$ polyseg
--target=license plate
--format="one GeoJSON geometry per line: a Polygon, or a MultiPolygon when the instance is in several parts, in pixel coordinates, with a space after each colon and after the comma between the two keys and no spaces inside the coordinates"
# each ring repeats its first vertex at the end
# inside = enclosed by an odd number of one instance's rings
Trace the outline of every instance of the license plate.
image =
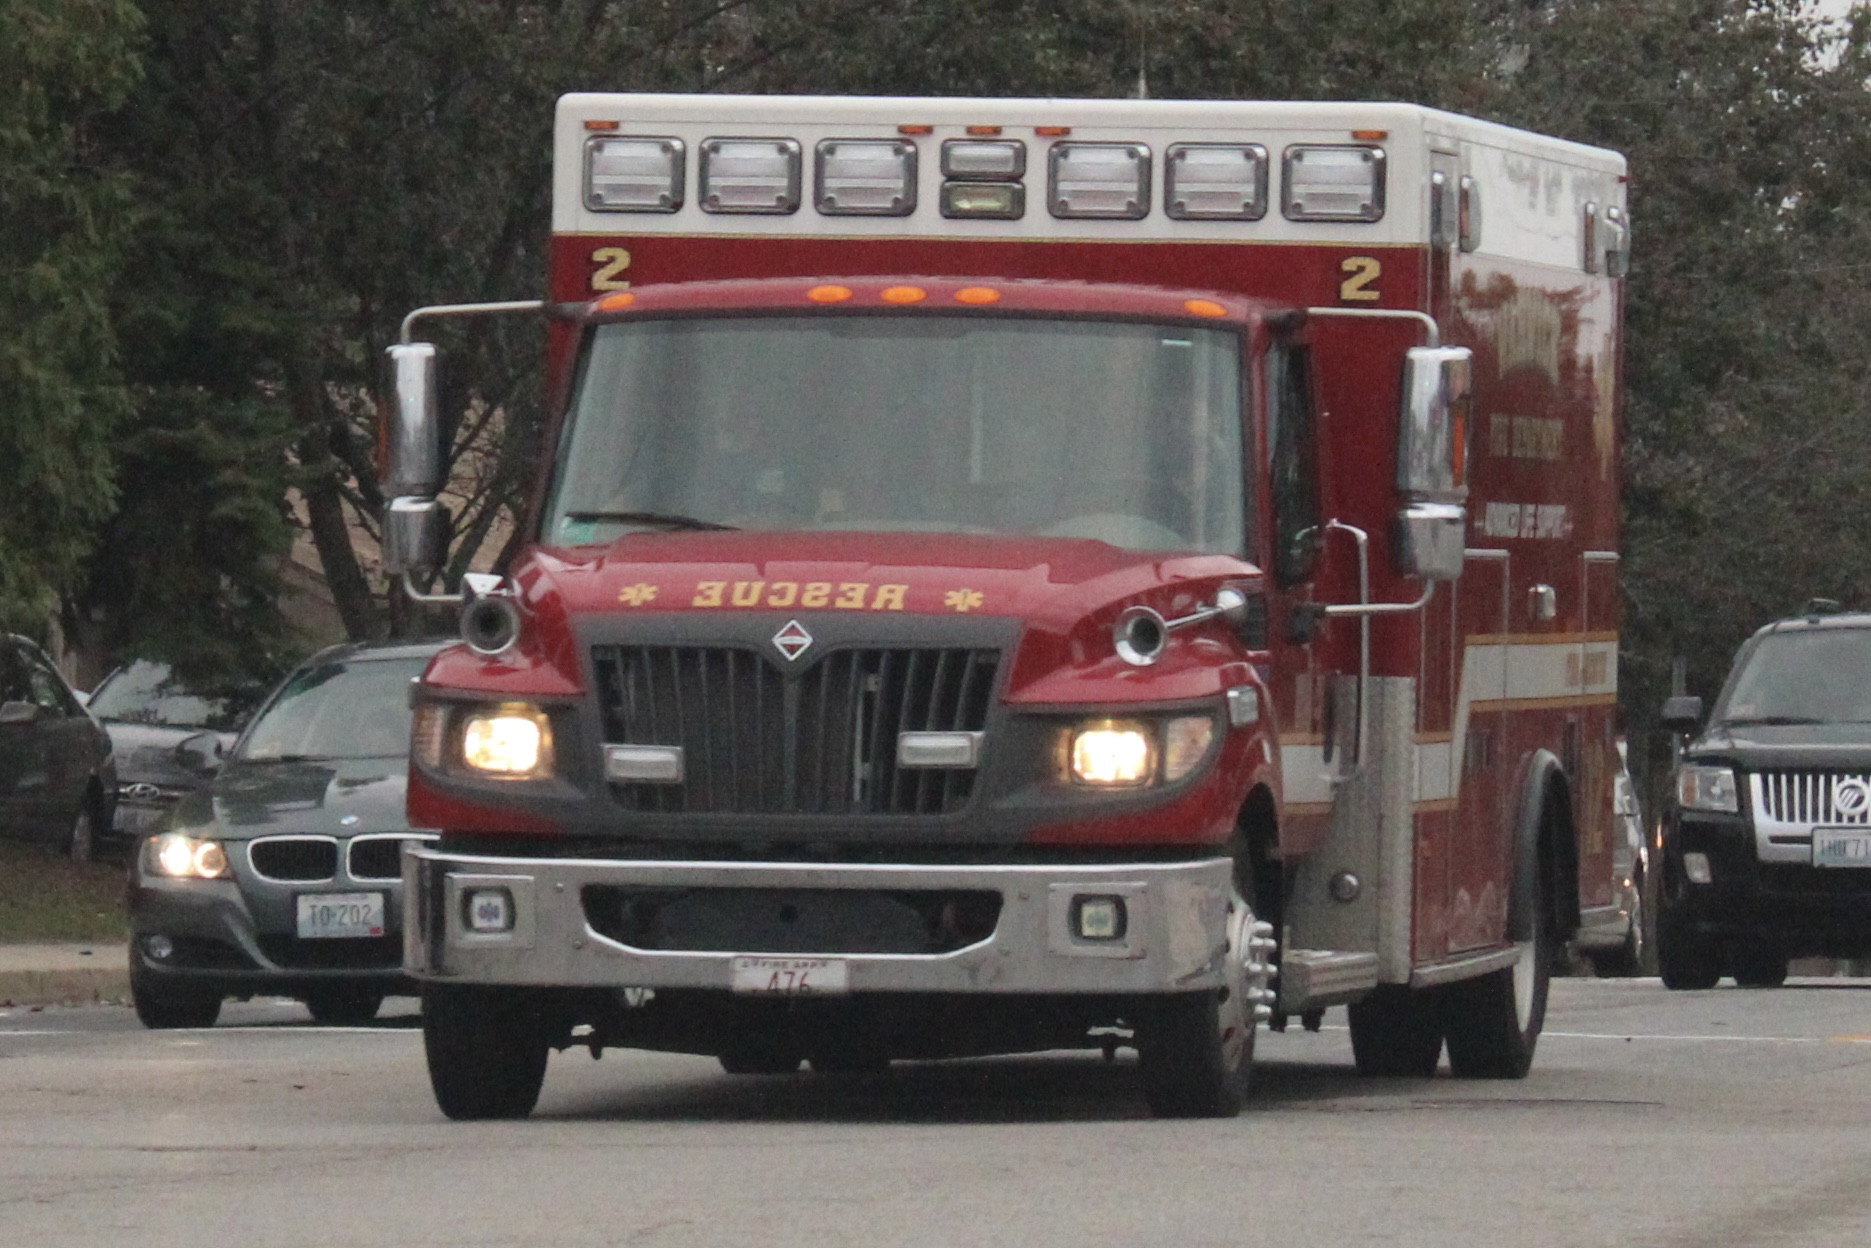
{"type": "Polygon", "coordinates": [[[119,804],[114,821],[116,832],[126,836],[140,836],[156,827],[169,811],[163,807],[136,807],[119,804]]]}
{"type": "Polygon", "coordinates": [[[375,892],[347,894],[302,894],[297,897],[297,935],[306,939],[376,937],[385,934],[385,894],[375,892]]]}
{"type": "Polygon", "coordinates": [[[788,996],[842,995],[849,991],[847,961],[840,959],[742,956],[734,959],[732,964],[731,987],[735,993],[754,995],[788,996]]]}
{"type": "Polygon", "coordinates": [[[1848,867],[1871,868],[1871,831],[1832,831],[1820,830],[1813,834],[1813,866],[1818,867],[1848,867]]]}

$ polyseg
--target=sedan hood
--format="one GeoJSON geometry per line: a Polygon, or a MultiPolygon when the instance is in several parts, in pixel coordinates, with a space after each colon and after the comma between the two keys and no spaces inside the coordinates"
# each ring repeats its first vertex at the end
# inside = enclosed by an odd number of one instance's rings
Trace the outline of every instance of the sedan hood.
{"type": "Polygon", "coordinates": [[[407,758],[399,756],[384,758],[273,762],[235,760],[227,764],[206,791],[189,796],[177,811],[175,829],[229,840],[267,835],[312,833],[337,836],[410,830],[405,811],[407,758]]]}

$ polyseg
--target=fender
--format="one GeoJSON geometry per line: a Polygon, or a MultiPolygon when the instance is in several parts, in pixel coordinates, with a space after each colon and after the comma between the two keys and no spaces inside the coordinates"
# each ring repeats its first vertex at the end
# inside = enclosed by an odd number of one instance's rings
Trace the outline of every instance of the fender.
{"type": "Polygon", "coordinates": [[[1532,892],[1543,876],[1550,891],[1548,912],[1552,917],[1554,939],[1561,944],[1574,938],[1581,922],[1578,894],[1578,852],[1571,814],[1570,783],[1558,758],[1545,749],[1531,752],[1522,768],[1513,838],[1514,875],[1508,915],[1508,940],[1519,942],[1533,939],[1532,916],[1537,912],[1532,892]],[[1547,810],[1554,812],[1554,827],[1547,828],[1547,810]]]}

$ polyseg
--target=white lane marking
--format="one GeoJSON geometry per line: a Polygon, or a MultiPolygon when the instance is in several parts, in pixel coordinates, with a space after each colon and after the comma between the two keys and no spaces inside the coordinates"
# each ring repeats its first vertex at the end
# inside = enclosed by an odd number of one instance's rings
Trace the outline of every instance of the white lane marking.
{"type": "MultiPolygon", "coordinates": [[[[1746,1035],[1607,1033],[1582,1033],[1542,1030],[1541,1038],[1594,1040],[1620,1042],[1649,1041],[1695,1043],[1707,1042],[1805,1045],[1810,1044],[1852,1044],[1871,1045],[1871,1035],[1848,1035],[1817,1037],[1782,1037],[1746,1035]]],[[[1348,1026],[1324,1026],[1323,1031],[1349,1031],[1348,1026]]]]}

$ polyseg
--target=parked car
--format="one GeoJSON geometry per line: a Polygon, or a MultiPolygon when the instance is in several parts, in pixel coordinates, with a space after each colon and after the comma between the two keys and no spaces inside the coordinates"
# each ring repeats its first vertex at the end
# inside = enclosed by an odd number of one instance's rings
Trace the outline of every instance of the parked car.
{"type": "MultiPolygon", "coordinates": [[[[132,857],[129,910],[131,991],[138,1017],[151,1028],[211,1026],[227,998],[266,994],[298,997],[319,1021],[337,1023],[369,1020],[391,992],[414,991],[401,974],[401,848],[405,842],[434,835],[408,826],[404,809],[411,717],[407,691],[442,642],[371,647],[350,645],[323,650],[289,674],[256,712],[206,787],[184,796],[160,831],[144,837],[132,857]]],[[[214,766],[212,753],[194,749],[196,765],[214,766]]]]}
{"type": "Polygon", "coordinates": [[[93,856],[100,829],[109,828],[116,800],[117,784],[111,740],[39,647],[23,636],[0,634],[0,834],[54,842],[80,862],[93,856]]]}
{"type": "Polygon", "coordinates": [[[1628,768],[1627,743],[1621,738],[1617,742],[1618,768],[1613,787],[1613,834],[1612,851],[1613,893],[1619,921],[1613,925],[1580,932],[1580,948],[1599,976],[1624,977],[1645,974],[1651,967],[1651,917],[1648,913],[1650,846],[1640,800],[1628,768]]]}
{"type": "Polygon", "coordinates": [[[1700,698],[1673,697],[1664,706],[1664,726],[1695,735],[1681,751],[1663,824],[1663,874],[1658,899],[1657,952],[1663,983],[1671,989],[1707,989],[1729,974],[1743,987],[1775,986],[1785,980],[1790,959],[1806,956],[1853,958],[1871,955],[1871,677],[1871,614],[1839,612],[1835,604],[1815,601],[1801,615],[1766,625],[1742,645],[1705,725],[1700,698]]]}
{"type": "Polygon", "coordinates": [[[92,690],[87,704],[92,716],[102,722],[110,734],[117,762],[117,806],[109,834],[121,841],[131,841],[155,829],[186,793],[203,786],[209,777],[187,765],[178,747],[192,739],[203,745],[202,733],[212,734],[223,752],[233,746],[238,732],[265,690],[206,692],[196,690],[178,678],[167,664],[139,659],[111,672],[92,690]]]}

